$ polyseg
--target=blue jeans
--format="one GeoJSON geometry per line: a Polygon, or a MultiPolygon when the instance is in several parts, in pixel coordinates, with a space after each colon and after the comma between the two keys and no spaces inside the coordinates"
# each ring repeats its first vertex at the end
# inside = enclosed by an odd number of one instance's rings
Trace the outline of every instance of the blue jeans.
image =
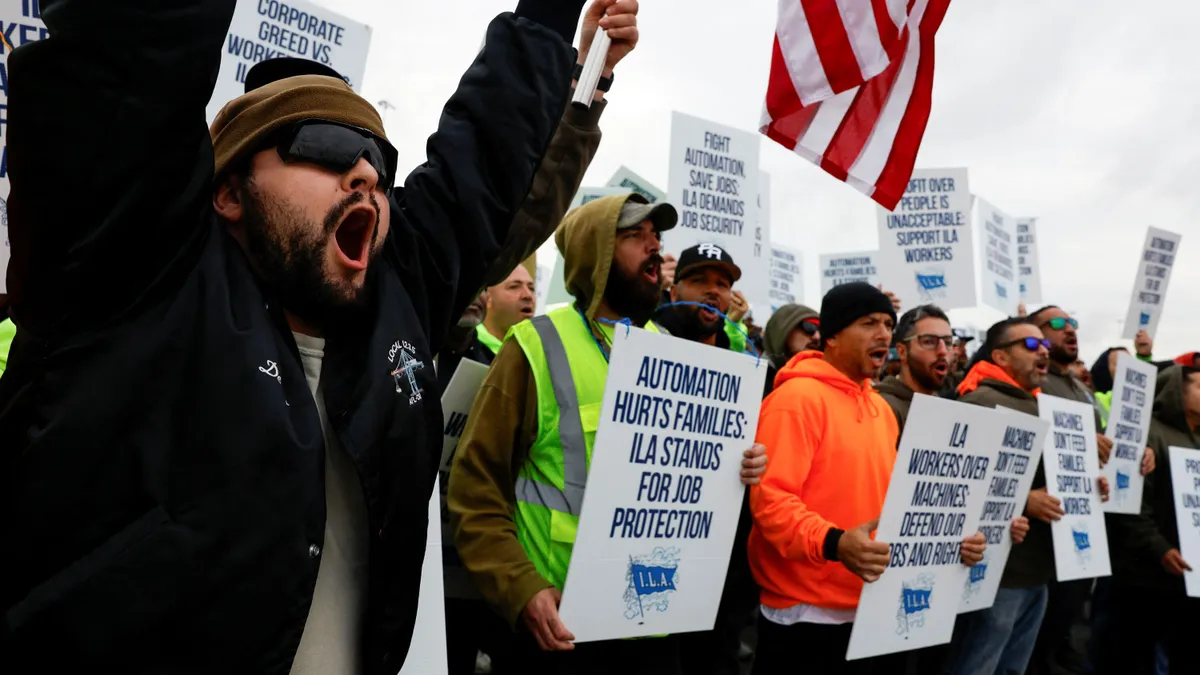
{"type": "Polygon", "coordinates": [[[999,589],[994,605],[988,609],[958,615],[947,675],[1020,675],[1024,673],[1030,661],[1048,601],[1048,588],[1044,585],[1028,589],[999,589]]]}

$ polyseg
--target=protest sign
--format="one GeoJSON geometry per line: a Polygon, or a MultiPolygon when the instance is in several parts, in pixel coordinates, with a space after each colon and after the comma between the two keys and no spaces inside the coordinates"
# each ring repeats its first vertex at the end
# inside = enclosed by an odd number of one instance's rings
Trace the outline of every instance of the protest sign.
{"type": "Polygon", "coordinates": [[[1124,325],[1123,337],[1127,339],[1135,338],[1138,331],[1144,329],[1153,337],[1156,333],[1165,300],[1167,289],[1181,240],[1181,235],[1150,227],[1147,232],[1130,303],[1124,325]]]}
{"type": "Polygon", "coordinates": [[[626,167],[622,165],[608,182],[606,186],[617,188],[627,192],[634,192],[646,198],[651,204],[666,200],[666,193],[626,167]]]}
{"type": "Polygon", "coordinates": [[[950,642],[962,591],[970,570],[961,563],[961,540],[976,533],[985,497],[989,470],[997,456],[1003,429],[1001,416],[993,410],[918,394],[913,397],[875,539],[889,544],[891,556],[888,568],[878,580],[864,585],[849,642],[847,660],[917,649],[950,642]]]}
{"type": "Polygon", "coordinates": [[[1171,446],[1168,450],[1173,492],[1175,500],[1176,520],[1180,544],[1179,548],[1181,556],[1194,568],[1190,571],[1184,571],[1186,592],[1189,597],[1200,597],[1200,553],[1200,450],[1171,446]]]}
{"type": "Polygon", "coordinates": [[[439,490],[437,494],[440,503],[439,518],[430,522],[440,522],[440,541],[445,548],[446,565],[445,574],[445,595],[456,598],[478,598],[478,594],[458,559],[452,530],[450,526],[446,491],[449,479],[449,474],[457,447],[475,398],[488,371],[488,366],[469,359],[463,359],[459,363],[442,396],[443,422],[443,442],[441,458],[439,464],[439,490]]]}
{"type": "MultiPolygon", "coordinates": [[[[429,527],[419,589],[418,606],[410,648],[399,675],[440,675],[448,672],[446,638],[445,600],[443,596],[442,563],[442,545],[437,529],[429,527]]],[[[436,523],[438,516],[438,494],[442,493],[443,480],[439,479],[429,503],[429,523],[436,523]]]]}
{"type": "Polygon", "coordinates": [[[1040,267],[1036,229],[1036,218],[1021,218],[1016,220],[1017,242],[1017,260],[1021,302],[1029,304],[1042,302],[1040,267]]]}
{"type": "Polygon", "coordinates": [[[1041,455],[1045,438],[1049,425],[1043,420],[1005,408],[996,408],[1002,415],[1003,432],[999,444],[999,451],[987,477],[987,493],[980,519],[979,529],[988,539],[983,561],[970,568],[958,609],[959,613],[989,608],[993,605],[1013,545],[1010,533],[1012,520],[1023,513],[1041,455]]]}
{"type": "Polygon", "coordinates": [[[944,310],[971,307],[976,305],[974,253],[970,216],[971,201],[967,169],[919,169],[914,172],[904,195],[894,211],[890,213],[880,207],[878,219],[880,249],[878,263],[882,285],[899,297],[905,310],[920,304],[934,303],[944,310]]]}
{"type": "Polygon", "coordinates": [[[822,297],[834,287],[842,284],[854,282],[864,282],[876,286],[881,285],[877,264],[878,251],[864,251],[859,252],[828,254],[819,255],[819,267],[821,278],[821,293],[822,297]]]}
{"type": "Polygon", "coordinates": [[[306,0],[238,0],[226,39],[223,45],[220,68],[212,97],[207,105],[207,119],[211,122],[226,103],[244,93],[246,75],[253,65],[264,60],[283,57],[298,58],[319,62],[334,69],[356,92],[361,90],[372,29],[306,0]]]}
{"type": "Polygon", "coordinates": [[[1097,480],[1100,474],[1093,407],[1087,404],[1051,396],[1043,392],[1039,396],[1039,416],[1051,425],[1046,439],[1043,465],[1049,494],[1061,500],[1065,516],[1051,524],[1051,528],[1058,582],[1111,575],[1107,535],[1097,480]]]}
{"type": "Polygon", "coordinates": [[[1123,351],[1119,352],[1106,434],[1114,442],[1108,463],[1102,468],[1101,475],[1107,478],[1111,491],[1110,500],[1104,504],[1104,510],[1111,513],[1140,514],[1144,481],[1141,471],[1141,463],[1148,436],[1156,389],[1157,369],[1153,364],[1144,362],[1123,351]]]}
{"type": "Polygon", "coordinates": [[[1015,229],[1012,218],[985,200],[976,197],[976,213],[978,220],[978,234],[981,240],[980,259],[981,297],[983,303],[1001,312],[1006,316],[1016,316],[1020,297],[1015,260],[1016,249],[1015,240],[1015,229]]]}
{"type": "MultiPolygon", "coordinates": [[[[764,326],[779,304],[774,300],[773,293],[776,289],[774,273],[776,266],[774,247],[770,242],[770,176],[765,172],[760,172],[755,231],[755,242],[766,247],[770,253],[770,260],[766,283],[761,284],[757,283],[764,270],[742,268],[743,276],[736,287],[743,290],[757,323],[764,326]]],[[[793,282],[802,284],[802,260],[797,252],[796,262],[801,268],[793,282]]]]}
{"type": "Polygon", "coordinates": [[[664,252],[678,256],[682,250],[698,244],[712,243],[727,251],[744,273],[736,287],[750,300],[767,298],[770,249],[769,233],[759,220],[758,203],[760,192],[759,156],[760,134],[738,130],[678,112],[673,112],[669,164],[668,199],[679,211],[679,225],[664,234],[664,252]]]}
{"type": "MultiPolygon", "coordinates": [[[[769,308],[771,314],[781,306],[790,303],[804,303],[803,280],[804,276],[803,255],[799,250],[786,246],[772,244],[772,253],[770,277],[769,308]]],[[[769,314],[761,317],[756,313],[755,318],[757,323],[764,326],[769,314]]]]}
{"type": "Polygon", "coordinates": [[[559,611],[562,623],[582,642],[708,630],[713,628],[729,561],[744,491],[740,478],[742,453],[753,445],[768,362],[662,334],[617,326],[576,538],[559,611]]]}
{"type": "MultiPolygon", "coordinates": [[[[10,243],[8,235],[8,223],[7,204],[10,186],[8,175],[7,148],[8,66],[7,61],[9,49],[0,41],[0,49],[4,56],[4,62],[0,64],[0,293],[6,293],[6,271],[10,257],[10,243]]],[[[0,0],[0,29],[9,43],[15,48],[46,38],[48,33],[40,15],[40,3],[33,0],[0,0]]]]}

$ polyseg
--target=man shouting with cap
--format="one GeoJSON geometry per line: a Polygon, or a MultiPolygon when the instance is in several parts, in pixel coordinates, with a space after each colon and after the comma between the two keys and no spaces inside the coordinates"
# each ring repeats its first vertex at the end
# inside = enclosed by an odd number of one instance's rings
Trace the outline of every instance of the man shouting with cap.
{"type": "Polygon", "coordinates": [[[447,331],[484,285],[498,283],[547,234],[522,214],[529,203],[551,200],[564,212],[584,170],[565,176],[551,139],[595,118],[560,122],[571,94],[572,73],[599,27],[613,39],[605,76],[637,42],[636,0],[601,0],[586,14],[579,58],[570,50],[583,0],[525,0],[490,23],[484,46],[452,95],[427,146],[428,160],[403,180],[377,111],[339,79],[309,74],[269,81],[226,105],[208,130],[203,122],[235,4],[234,0],[42,0],[41,11],[50,36],[9,56],[10,302],[18,333],[0,391],[0,518],[6,545],[5,573],[0,576],[0,670],[9,673],[94,669],[102,672],[397,673],[405,659],[415,618],[430,496],[441,446],[441,413],[433,364],[447,331]],[[120,39],[96,27],[100,24],[124,26],[120,39]]]}

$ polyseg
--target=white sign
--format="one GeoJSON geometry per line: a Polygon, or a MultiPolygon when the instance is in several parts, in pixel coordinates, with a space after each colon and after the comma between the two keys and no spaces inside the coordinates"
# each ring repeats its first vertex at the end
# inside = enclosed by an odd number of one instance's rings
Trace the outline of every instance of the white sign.
{"type": "Polygon", "coordinates": [[[824,254],[820,255],[821,294],[823,298],[835,286],[853,282],[864,282],[878,287],[881,283],[877,263],[878,251],[864,251],[848,253],[824,254]]]}
{"type": "Polygon", "coordinates": [[[561,622],[582,642],[709,630],[713,629],[737,526],[744,488],[739,481],[742,453],[754,443],[767,364],[750,357],[649,331],[617,327],[582,509],[560,609],[561,622]]]}
{"type": "Polygon", "coordinates": [[[606,185],[610,187],[619,188],[627,192],[634,192],[646,198],[651,204],[666,200],[667,194],[625,166],[621,166],[606,185]]]}
{"type": "MultiPolygon", "coordinates": [[[[417,613],[410,648],[399,675],[441,675],[448,672],[446,637],[445,601],[443,595],[441,542],[436,528],[428,527],[427,546],[422,567],[417,613]]],[[[438,522],[438,496],[444,483],[439,480],[429,503],[429,523],[438,522]]]]}
{"type": "Polygon", "coordinates": [[[889,543],[891,557],[887,571],[876,581],[864,585],[849,642],[847,660],[917,649],[950,642],[962,592],[970,570],[961,563],[961,541],[976,533],[984,501],[989,471],[997,456],[1003,420],[995,410],[918,394],[914,396],[879,522],[876,540],[889,543]]]}
{"type": "Polygon", "coordinates": [[[1106,436],[1114,441],[1108,463],[1102,469],[1101,475],[1107,478],[1111,491],[1110,500],[1104,506],[1105,511],[1115,513],[1140,514],[1144,481],[1140,468],[1148,436],[1156,389],[1157,369],[1153,364],[1141,361],[1126,352],[1120,351],[1118,357],[1106,436]]]}
{"type": "Polygon", "coordinates": [[[1179,550],[1182,558],[1194,567],[1192,571],[1184,571],[1186,592],[1189,597],[1200,597],[1200,566],[1195,562],[1200,560],[1200,450],[1173,446],[1168,448],[1176,513],[1176,521],[1180,544],[1179,550]]]}
{"type": "Polygon", "coordinates": [[[981,298],[983,303],[1009,316],[1016,316],[1020,297],[1019,282],[1017,278],[1015,225],[1012,218],[985,200],[977,197],[976,206],[979,226],[978,233],[981,239],[980,258],[981,298]]]}
{"type": "Polygon", "coordinates": [[[1017,259],[1021,301],[1028,305],[1042,302],[1042,294],[1039,256],[1036,229],[1036,218],[1021,218],[1016,220],[1017,236],[1017,259]]]}
{"type": "Polygon", "coordinates": [[[1165,300],[1167,289],[1181,240],[1181,235],[1150,227],[1148,231],[1142,254],[1124,327],[1123,338],[1130,339],[1135,338],[1138,331],[1144,329],[1153,337],[1156,333],[1165,300]]]}
{"type": "Polygon", "coordinates": [[[264,60],[283,57],[299,58],[319,62],[336,70],[355,91],[360,91],[363,78],[371,35],[371,28],[323,8],[307,0],[238,0],[231,24],[222,49],[221,64],[214,91],[207,108],[207,119],[211,122],[226,103],[244,93],[246,74],[253,65],[264,60]]]}
{"type": "Polygon", "coordinates": [[[633,191],[629,188],[600,186],[601,187],[582,187],[578,190],[573,199],[568,210],[572,210],[597,199],[604,197],[616,195],[626,195],[633,191]]]}
{"type": "Polygon", "coordinates": [[[1041,455],[1048,425],[1044,420],[1003,408],[997,408],[998,412],[1005,413],[1002,417],[1004,429],[999,445],[998,455],[989,472],[987,479],[987,493],[980,519],[979,529],[988,539],[983,561],[970,569],[958,609],[959,613],[989,608],[993,605],[1013,545],[1010,533],[1012,520],[1023,513],[1041,455]]]}
{"type": "Polygon", "coordinates": [[[679,224],[664,235],[664,250],[677,256],[681,251],[697,244],[712,243],[726,250],[744,273],[736,287],[751,301],[767,298],[770,249],[769,233],[760,217],[758,204],[761,193],[759,166],[760,134],[738,130],[674,111],[672,119],[668,199],[679,211],[679,224]]]}
{"type": "MultiPolygon", "coordinates": [[[[765,172],[760,172],[757,215],[755,236],[756,248],[760,243],[767,246],[771,252],[769,276],[766,284],[756,283],[763,271],[742,267],[743,275],[738,287],[745,293],[751,309],[755,311],[754,319],[759,326],[764,326],[779,304],[774,298],[773,294],[776,290],[774,271],[777,263],[774,244],[770,244],[770,219],[771,205],[770,176],[765,172]],[[763,295],[749,295],[754,292],[759,292],[763,295]]],[[[793,249],[788,249],[790,255],[794,252],[796,263],[800,268],[794,280],[795,295],[802,297],[802,256],[793,249]]]]}
{"type": "Polygon", "coordinates": [[[1049,494],[1061,500],[1065,516],[1051,525],[1058,582],[1111,575],[1107,534],[1097,482],[1099,471],[1094,412],[1090,405],[1048,395],[1043,392],[1039,396],[1039,416],[1051,425],[1046,440],[1043,465],[1049,494]]]}
{"type": "Polygon", "coordinates": [[[944,310],[976,306],[974,252],[970,218],[971,199],[967,169],[918,169],[914,173],[894,213],[879,208],[879,270],[884,287],[899,297],[905,310],[921,304],[934,303],[944,310]]]}
{"type": "MultiPolygon", "coordinates": [[[[443,420],[443,445],[439,468],[439,492],[440,514],[438,520],[429,522],[440,522],[440,541],[444,546],[454,548],[454,535],[450,525],[446,491],[448,486],[449,474],[460,437],[464,431],[468,417],[476,396],[488,371],[488,367],[475,361],[463,358],[459,363],[442,396],[443,420]]],[[[478,598],[478,594],[460,565],[448,565],[446,571],[445,595],[456,598],[478,598]]]]}
{"type": "MultiPolygon", "coordinates": [[[[791,303],[803,303],[805,297],[803,285],[804,275],[803,254],[799,250],[786,246],[772,244],[772,253],[770,277],[769,308],[771,314],[781,306],[791,303]]],[[[756,316],[756,321],[765,325],[765,320],[756,316]]]]}
{"type": "MultiPolygon", "coordinates": [[[[4,54],[3,76],[0,80],[0,293],[6,293],[6,272],[11,252],[8,231],[7,203],[10,187],[8,175],[7,148],[6,138],[7,134],[8,76],[7,66],[8,48],[0,42],[0,52],[4,54]]],[[[14,48],[49,37],[48,32],[41,19],[39,3],[31,0],[0,0],[0,29],[14,48]]]]}

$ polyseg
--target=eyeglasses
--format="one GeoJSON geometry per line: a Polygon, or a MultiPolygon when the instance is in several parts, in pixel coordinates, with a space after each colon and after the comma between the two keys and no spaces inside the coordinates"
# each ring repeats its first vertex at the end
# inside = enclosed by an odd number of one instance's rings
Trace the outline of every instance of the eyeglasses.
{"type": "Polygon", "coordinates": [[[820,325],[818,320],[810,319],[806,319],[799,324],[799,328],[807,334],[811,336],[816,334],[819,330],[820,325]]]}
{"type": "Polygon", "coordinates": [[[1041,324],[1041,327],[1049,326],[1053,330],[1062,330],[1069,324],[1073,329],[1077,329],[1079,324],[1077,320],[1073,318],[1056,317],[1041,324]]]}
{"type": "Polygon", "coordinates": [[[1051,343],[1048,339],[1032,337],[1027,337],[999,345],[995,348],[1003,350],[1022,343],[1028,351],[1036,351],[1041,347],[1045,347],[1048,351],[1051,347],[1051,343]]]}
{"type": "Polygon", "coordinates": [[[921,334],[905,338],[901,341],[906,343],[914,341],[923,349],[932,350],[936,349],[939,342],[945,345],[948,350],[953,349],[955,339],[953,335],[943,336],[932,334],[921,334]]]}
{"type": "Polygon", "coordinates": [[[282,130],[276,138],[276,147],[281,158],[286,162],[305,162],[315,164],[339,173],[350,171],[364,157],[378,174],[378,186],[389,194],[394,186],[398,154],[390,143],[366,130],[324,121],[304,121],[282,130]]]}

